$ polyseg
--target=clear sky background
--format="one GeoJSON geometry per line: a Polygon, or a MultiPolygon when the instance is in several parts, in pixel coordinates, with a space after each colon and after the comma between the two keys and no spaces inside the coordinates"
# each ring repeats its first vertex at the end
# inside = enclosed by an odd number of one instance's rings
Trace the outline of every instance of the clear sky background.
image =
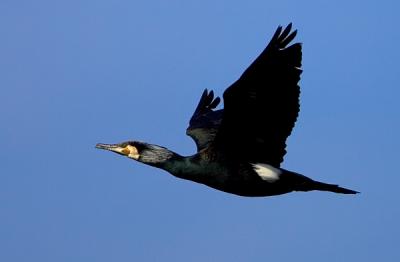
{"type": "Polygon", "coordinates": [[[400,241],[399,169],[400,125],[399,89],[400,61],[399,1],[316,0],[312,1],[232,1],[134,0],[38,1],[1,0],[0,8],[0,261],[58,261],[348,261],[400,261],[399,245],[400,241]],[[194,154],[196,145],[184,134],[188,121],[204,88],[212,89],[220,96],[264,48],[278,25],[285,25],[290,22],[299,30],[297,40],[303,43],[303,63],[301,113],[293,133],[288,142],[288,150],[283,167],[325,182],[335,183],[363,192],[356,196],[322,192],[294,193],[270,198],[244,198],[216,191],[204,186],[175,178],[164,172],[94,148],[97,142],[113,143],[134,139],[162,145],[184,155],[194,154]]]}

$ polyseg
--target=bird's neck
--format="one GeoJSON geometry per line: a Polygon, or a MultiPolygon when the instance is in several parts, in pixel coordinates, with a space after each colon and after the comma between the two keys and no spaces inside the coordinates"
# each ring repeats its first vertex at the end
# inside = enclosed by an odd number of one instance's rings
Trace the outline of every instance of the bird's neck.
{"type": "Polygon", "coordinates": [[[172,156],[163,162],[156,165],[155,166],[164,170],[175,176],[180,178],[193,180],[192,176],[196,176],[196,164],[193,163],[192,157],[185,157],[178,154],[174,152],[170,151],[172,154],[172,156]]]}
{"type": "Polygon", "coordinates": [[[170,173],[175,176],[180,177],[184,176],[185,173],[189,162],[187,157],[184,157],[171,151],[172,154],[173,152],[173,156],[162,163],[159,164],[158,167],[170,173]]]}
{"type": "Polygon", "coordinates": [[[155,145],[148,145],[146,150],[142,150],[141,155],[138,161],[148,165],[162,169],[168,172],[177,177],[185,179],[194,180],[202,171],[198,161],[195,160],[195,156],[184,157],[166,148],[155,145]]]}

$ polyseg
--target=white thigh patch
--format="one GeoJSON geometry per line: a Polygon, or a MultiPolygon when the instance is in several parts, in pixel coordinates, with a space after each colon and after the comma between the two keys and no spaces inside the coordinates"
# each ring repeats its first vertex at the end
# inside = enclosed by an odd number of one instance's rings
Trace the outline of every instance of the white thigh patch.
{"type": "Polygon", "coordinates": [[[271,166],[271,165],[260,163],[256,163],[258,164],[252,164],[253,167],[255,172],[264,180],[265,180],[269,182],[274,182],[278,180],[279,180],[279,175],[283,172],[279,169],[271,166]]]}

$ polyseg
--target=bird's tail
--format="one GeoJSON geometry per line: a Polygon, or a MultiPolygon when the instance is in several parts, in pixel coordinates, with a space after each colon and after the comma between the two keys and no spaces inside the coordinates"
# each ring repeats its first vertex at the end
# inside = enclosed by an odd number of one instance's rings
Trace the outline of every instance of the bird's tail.
{"type": "Polygon", "coordinates": [[[312,180],[308,182],[303,184],[299,189],[299,191],[309,191],[313,190],[326,191],[337,193],[346,194],[356,194],[360,192],[356,191],[338,186],[339,185],[324,183],[312,180]]]}

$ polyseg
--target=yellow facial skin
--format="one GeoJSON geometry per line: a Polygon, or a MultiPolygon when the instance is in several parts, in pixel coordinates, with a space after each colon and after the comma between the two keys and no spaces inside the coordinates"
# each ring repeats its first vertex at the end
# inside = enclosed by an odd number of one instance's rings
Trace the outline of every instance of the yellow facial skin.
{"type": "Polygon", "coordinates": [[[139,159],[140,155],[136,147],[130,145],[126,146],[126,147],[122,149],[122,152],[129,157],[134,159],[137,160],[139,159]]]}

